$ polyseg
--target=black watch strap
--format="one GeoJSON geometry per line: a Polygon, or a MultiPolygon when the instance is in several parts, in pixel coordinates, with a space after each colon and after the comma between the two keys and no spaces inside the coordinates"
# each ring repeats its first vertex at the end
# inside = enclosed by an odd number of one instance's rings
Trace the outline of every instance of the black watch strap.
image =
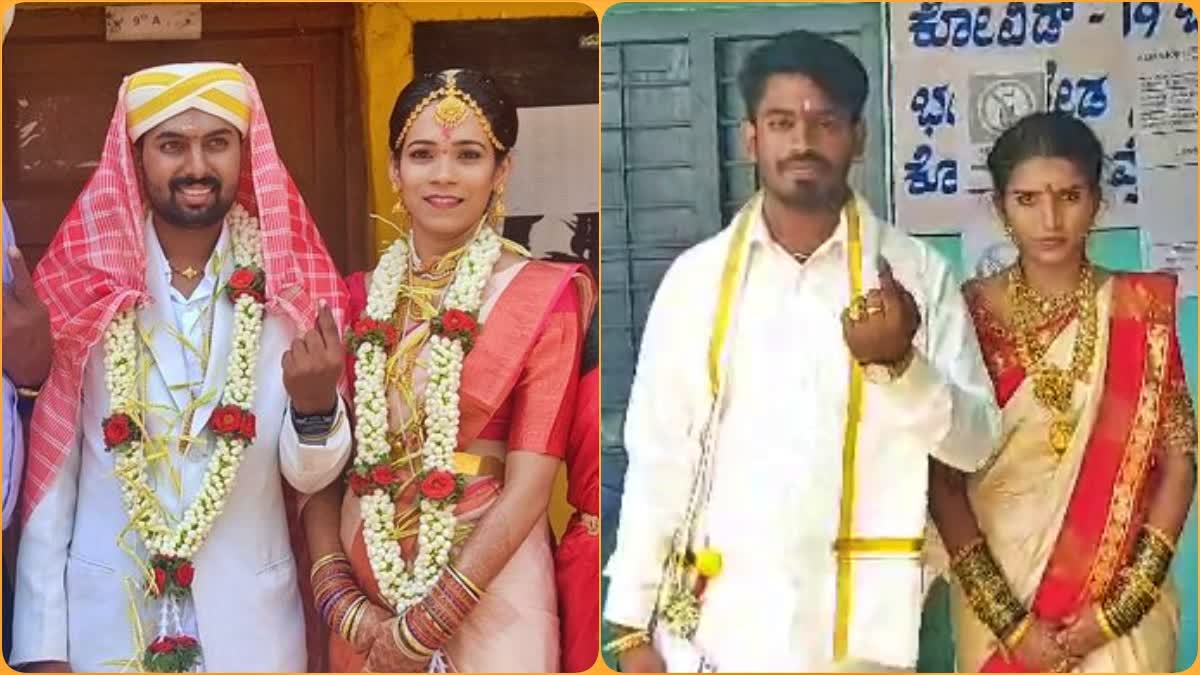
{"type": "Polygon", "coordinates": [[[302,437],[318,437],[327,435],[332,429],[337,419],[338,409],[336,405],[332,412],[327,414],[305,415],[298,413],[293,406],[291,412],[293,425],[298,435],[302,437]]]}

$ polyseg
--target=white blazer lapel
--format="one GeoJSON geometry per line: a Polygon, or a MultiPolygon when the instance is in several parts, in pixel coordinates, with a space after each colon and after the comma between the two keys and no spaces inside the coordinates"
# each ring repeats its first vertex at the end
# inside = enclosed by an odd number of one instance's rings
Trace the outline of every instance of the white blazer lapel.
{"type": "Polygon", "coordinates": [[[235,268],[232,252],[232,246],[228,245],[228,231],[226,231],[218,245],[221,255],[222,267],[215,292],[218,296],[213,302],[214,313],[209,357],[203,385],[201,392],[206,401],[195,410],[189,434],[194,437],[201,433],[207,424],[212,412],[220,403],[232,348],[234,324],[234,310],[233,305],[225,294],[226,283],[235,268]]]}

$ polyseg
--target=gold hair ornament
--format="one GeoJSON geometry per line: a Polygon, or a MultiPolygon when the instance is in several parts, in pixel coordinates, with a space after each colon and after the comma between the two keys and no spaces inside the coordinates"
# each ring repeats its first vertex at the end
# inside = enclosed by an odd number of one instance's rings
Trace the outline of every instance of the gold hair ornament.
{"type": "Polygon", "coordinates": [[[430,105],[437,101],[434,111],[435,121],[447,131],[455,128],[461,124],[469,111],[475,113],[485,134],[497,151],[503,151],[507,148],[495,135],[488,119],[475,99],[469,94],[458,88],[456,82],[457,70],[448,70],[441,73],[445,80],[444,85],[425,96],[417,106],[412,110],[395,142],[394,150],[399,150],[409,130],[417,117],[430,105]]]}

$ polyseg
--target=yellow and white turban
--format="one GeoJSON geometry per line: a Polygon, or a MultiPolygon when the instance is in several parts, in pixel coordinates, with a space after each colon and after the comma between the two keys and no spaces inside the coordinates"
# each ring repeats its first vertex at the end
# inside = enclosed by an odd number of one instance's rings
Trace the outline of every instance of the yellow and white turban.
{"type": "Polygon", "coordinates": [[[226,120],[245,135],[250,119],[250,101],[241,68],[233,64],[214,62],[160,65],[140,71],[128,77],[125,98],[127,109],[127,128],[131,141],[135,142],[145,133],[164,121],[189,109],[194,108],[226,120]]]}

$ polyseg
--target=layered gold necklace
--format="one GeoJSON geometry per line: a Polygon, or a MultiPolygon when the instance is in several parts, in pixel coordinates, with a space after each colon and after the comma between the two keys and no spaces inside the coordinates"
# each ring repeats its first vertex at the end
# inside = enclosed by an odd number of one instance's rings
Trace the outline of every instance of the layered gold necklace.
{"type": "Polygon", "coordinates": [[[1092,266],[1085,260],[1081,268],[1077,287],[1073,292],[1054,298],[1047,298],[1029,286],[1018,264],[1008,270],[1007,296],[1012,312],[1016,345],[1019,358],[1028,375],[1034,378],[1034,395],[1038,402],[1053,415],[1049,436],[1050,446],[1059,458],[1065,453],[1074,434],[1075,423],[1070,416],[1076,381],[1085,381],[1095,354],[1098,320],[1094,274],[1092,266]],[[1067,368],[1043,362],[1052,340],[1039,340],[1039,326],[1058,323],[1072,311],[1077,311],[1079,327],[1072,349],[1071,362],[1067,368]]]}
{"type": "Polygon", "coordinates": [[[436,259],[428,266],[421,266],[415,255],[410,255],[405,282],[401,287],[392,321],[401,337],[399,348],[388,360],[387,383],[398,391],[411,415],[401,423],[400,429],[390,436],[393,449],[403,458],[415,458],[424,443],[424,409],[413,386],[415,369],[421,352],[429,336],[428,327],[417,328],[421,333],[416,340],[405,340],[410,326],[428,321],[438,314],[438,305],[444,291],[452,281],[459,261],[467,248],[463,247],[436,259]]]}

